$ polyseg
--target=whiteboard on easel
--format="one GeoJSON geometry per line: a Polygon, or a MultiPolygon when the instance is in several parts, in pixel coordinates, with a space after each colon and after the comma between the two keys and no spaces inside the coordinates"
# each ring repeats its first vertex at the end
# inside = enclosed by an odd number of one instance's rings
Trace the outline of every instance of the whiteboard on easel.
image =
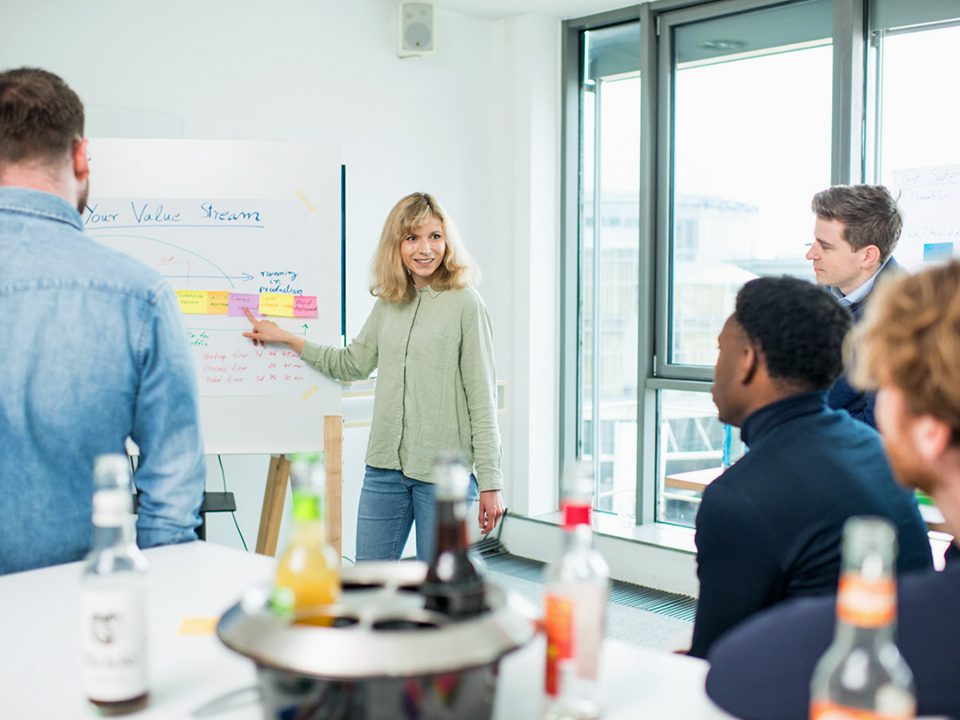
{"type": "Polygon", "coordinates": [[[99,242],[136,257],[166,278],[177,294],[186,335],[196,366],[205,449],[206,453],[282,453],[323,448],[323,417],[340,414],[341,386],[306,365],[285,346],[254,347],[241,333],[250,327],[243,311],[244,307],[320,344],[341,345],[341,162],[338,144],[246,141],[91,139],[91,194],[83,219],[87,233],[99,242]]]}
{"type": "Polygon", "coordinates": [[[899,204],[904,216],[903,230],[894,254],[898,262],[913,273],[928,265],[960,255],[960,216],[956,213],[960,203],[960,165],[939,166],[902,170],[894,172],[894,184],[900,192],[899,204]]]}

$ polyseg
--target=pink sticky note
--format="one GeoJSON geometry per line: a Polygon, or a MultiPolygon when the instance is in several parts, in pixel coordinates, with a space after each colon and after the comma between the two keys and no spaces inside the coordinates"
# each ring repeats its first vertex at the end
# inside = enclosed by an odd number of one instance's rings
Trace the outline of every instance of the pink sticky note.
{"type": "Polygon", "coordinates": [[[317,317],[317,296],[294,296],[294,302],[293,311],[294,317],[317,317]]]}
{"type": "Polygon", "coordinates": [[[237,316],[244,317],[243,309],[247,308],[254,312],[258,311],[259,305],[259,294],[230,293],[228,301],[228,316],[237,316]]]}

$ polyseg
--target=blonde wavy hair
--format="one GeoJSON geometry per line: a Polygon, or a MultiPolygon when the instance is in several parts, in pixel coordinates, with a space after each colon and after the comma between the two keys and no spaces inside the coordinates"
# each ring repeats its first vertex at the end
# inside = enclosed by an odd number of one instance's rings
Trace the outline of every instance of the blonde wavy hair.
{"type": "Polygon", "coordinates": [[[411,301],[416,295],[416,288],[402,261],[400,250],[400,244],[405,236],[431,218],[437,219],[443,226],[445,245],[444,256],[431,281],[431,286],[437,290],[459,289],[475,285],[480,277],[473,260],[467,251],[451,218],[432,195],[420,191],[406,196],[396,203],[386,219],[372,266],[371,294],[391,303],[401,303],[411,301]]]}
{"type": "Polygon", "coordinates": [[[848,337],[846,351],[852,363],[852,380],[864,389],[874,389],[880,385],[892,385],[902,390],[908,411],[915,415],[929,415],[948,425],[952,431],[952,445],[960,445],[960,262],[953,261],[921,271],[914,275],[905,275],[892,279],[878,287],[867,308],[864,319],[848,337]]]}

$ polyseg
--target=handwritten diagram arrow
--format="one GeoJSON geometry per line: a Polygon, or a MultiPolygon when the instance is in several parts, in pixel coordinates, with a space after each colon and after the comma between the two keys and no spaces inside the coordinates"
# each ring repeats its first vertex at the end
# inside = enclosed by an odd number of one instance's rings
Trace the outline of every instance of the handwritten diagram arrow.
{"type": "Polygon", "coordinates": [[[172,279],[220,279],[250,281],[255,277],[247,273],[242,274],[233,276],[223,275],[164,275],[164,277],[172,279]]]}

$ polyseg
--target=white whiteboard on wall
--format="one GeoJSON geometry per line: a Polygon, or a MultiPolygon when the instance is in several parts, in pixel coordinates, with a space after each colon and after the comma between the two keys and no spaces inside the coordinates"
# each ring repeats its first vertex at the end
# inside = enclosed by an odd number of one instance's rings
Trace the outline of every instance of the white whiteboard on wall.
{"type": "Polygon", "coordinates": [[[894,175],[895,185],[901,192],[899,203],[904,216],[903,230],[894,254],[898,262],[914,273],[929,264],[960,256],[960,173],[960,164],[895,171],[894,175]]]}
{"type": "Polygon", "coordinates": [[[87,233],[97,241],[133,256],[161,273],[177,293],[183,321],[196,366],[205,449],[207,453],[282,453],[323,448],[323,416],[340,414],[341,387],[305,364],[284,346],[255,347],[241,333],[251,325],[243,313],[244,307],[318,343],[341,345],[341,165],[339,145],[327,143],[183,140],[91,139],[91,195],[83,219],[87,233]]]}

